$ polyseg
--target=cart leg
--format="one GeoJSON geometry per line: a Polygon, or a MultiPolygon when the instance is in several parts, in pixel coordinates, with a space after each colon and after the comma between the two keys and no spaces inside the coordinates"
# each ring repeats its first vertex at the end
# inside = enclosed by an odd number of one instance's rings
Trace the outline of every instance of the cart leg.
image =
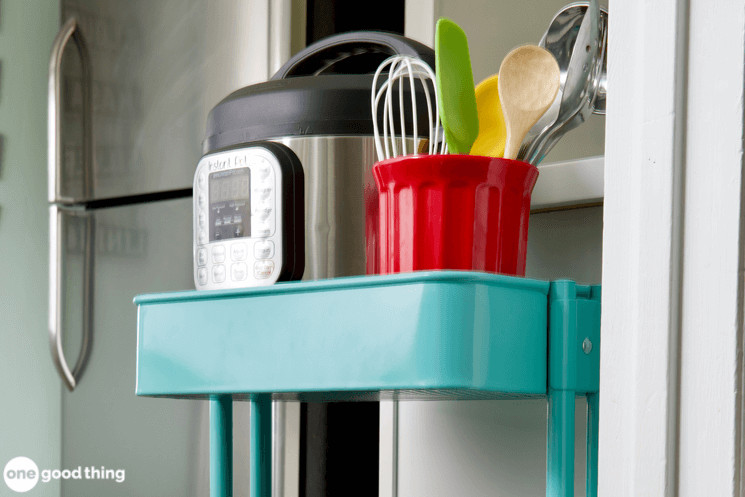
{"type": "Polygon", "coordinates": [[[250,477],[251,497],[271,497],[272,484],[271,480],[272,470],[271,466],[272,450],[271,438],[272,428],[271,415],[272,409],[270,396],[254,396],[250,402],[250,422],[251,426],[250,439],[251,458],[250,465],[250,477]]]}
{"type": "Polygon", "coordinates": [[[597,393],[587,395],[587,402],[588,406],[587,417],[587,458],[586,481],[586,497],[597,497],[598,479],[598,451],[599,395],[597,393]]]}
{"type": "Polygon", "coordinates": [[[233,450],[232,443],[232,398],[228,396],[219,396],[210,399],[210,497],[232,497],[232,454],[233,450]]]}
{"type": "Polygon", "coordinates": [[[546,497],[574,497],[574,453],[575,391],[549,390],[549,421],[547,433],[547,460],[546,497]]]}

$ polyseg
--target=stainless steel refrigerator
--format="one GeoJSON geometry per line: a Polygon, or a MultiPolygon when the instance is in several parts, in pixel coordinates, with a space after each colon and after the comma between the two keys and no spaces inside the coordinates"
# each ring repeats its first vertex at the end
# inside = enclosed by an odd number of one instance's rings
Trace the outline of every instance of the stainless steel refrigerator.
{"type": "Polygon", "coordinates": [[[257,50],[251,39],[266,40],[267,21],[250,1],[224,0],[217,2],[170,0],[151,1],[66,0],[61,3],[63,25],[52,50],[49,85],[50,338],[53,359],[66,387],[62,401],[62,468],[90,467],[125,470],[125,481],[68,479],[62,482],[62,495],[75,497],[108,495],[191,496],[208,494],[208,411],[202,401],[136,398],[135,391],[136,310],[131,300],[137,293],[192,289],[192,210],[191,187],[209,109],[232,90],[267,78],[267,50],[257,50]]]}

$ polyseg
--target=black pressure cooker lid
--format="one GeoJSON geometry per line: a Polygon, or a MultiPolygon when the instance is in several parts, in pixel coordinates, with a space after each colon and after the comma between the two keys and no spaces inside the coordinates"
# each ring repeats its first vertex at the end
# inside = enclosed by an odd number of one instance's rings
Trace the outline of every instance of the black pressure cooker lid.
{"type": "MultiPolygon", "coordinates": [[[[285,137],[331,135],[373,135],[370,99],[373,75],[379,64],[392,55],[400,54],[419,57],[434,69],[434,52],[430,47],[398,35],[380,32],[360,31],[328,37],[308,47],[289,60],[269,81],[240,89],[228,96],[213,108],[208,117],[204,153],[243,143],[285,137]]],[[[418,129],[427,130],[427,108],[421,108],[418,117],[418,129]]],[[[411,111],[405,112],[407,129],[412,130],[413,118],[411,111]]],[[[417,92],[421,91],[421,85],[417,85],[417,92]]]]}

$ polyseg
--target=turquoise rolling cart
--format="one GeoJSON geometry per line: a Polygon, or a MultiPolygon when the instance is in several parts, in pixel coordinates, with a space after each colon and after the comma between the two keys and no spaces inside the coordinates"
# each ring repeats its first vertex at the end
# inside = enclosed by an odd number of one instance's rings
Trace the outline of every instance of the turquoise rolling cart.
{"type": "Polygon", "coordinates": [[[271,399],[315,400],[537,398],[548,400],[547,497],[570,497],[574,495],[574,438],[575,396],[584,394],[588,399],[586,492],[589,497],[597,496],[598,395],[600,328],[600,288],[567,281],[547,282],[475,272],[439,271],[277,284],[270,287],[224,291],[164,293],[138,296],[137,395],[210,399],[211,497],[232,495],[232,400],[248,400],[251,404],[251,497],[271,496],[271,399]]]}

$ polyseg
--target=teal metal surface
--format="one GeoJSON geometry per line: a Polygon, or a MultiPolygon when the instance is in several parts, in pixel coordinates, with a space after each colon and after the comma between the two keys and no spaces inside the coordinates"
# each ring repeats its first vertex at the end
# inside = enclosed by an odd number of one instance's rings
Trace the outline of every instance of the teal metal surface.
{"type": "Polygon", "coordinates": [[[210,497],[231,497],[233,493],[232,464],[233,443],[232,430],[232,401],[230,396],[221,396],[210,399],[210,497]]]}
{"type": "Polygon", "coordinates": [[[549,298],[549,388],[575,391],[579,393],[597,392],[599,388],[600,314],[600,286],[582,286],[570,281],[563,280],[551,283],[549,298]]]}
{"type": "Polygon", "coordinates": [[[324,400],[441,398],[518,398],[544,395],[548,401],[546,497],[573,497],[575,397],[582,394],[588,399],[586,496],[597,497],[598,403],[600,332],[600,288],[567,281],[546,282],[475,272],[441,271],[288,283],[257,289],[170,293],[138,296],[137,395],[207,397],[211,398],[211,497],[230,495],[232,488],[232,399],[248,399],[251,403],[251,497],[271,496],[271,399],[277,396],[324,400]]]}
{"type": "Polygon", "coordinates": [[[271,497],[272,484],[271,480],[272,470],[272,451],[271,438],[272,434],[271,403],[271,398],[266,395],[253,397],[250,401],[250,422],[251,426],[250,437],[250,454],[252,455],[250,463],[250,497],[271,497]]]}
{"type": "Polygon", "coordinates": [[[572,497],[574,493],[574,466],[575,444],[575,392],[563,390],[550,390],[549,396],[548,421],[546,497],[572,497]]]}
{"type": "Polygon", "coordinates": [[[315,282],[294,282],[257,289],[171,293],[136,297],[135,302],[139,305],[137,395],[174,396],[236,394],[247,396],[264,393],[333,392],[333,400],[344,400],[343,392],[417,390],[470,390],[503,394],[546,394],[547,282],[483,273],[442,271],[380,276],[344,278],[315,282]]]}
{"type": "Polygon", "coordinates": [[[597,497],[598,481],[598,453],[599,431],[599,394],[587,394],[588,411],[587,420],[586,461],[586,497],[597,497]]]}
{"type": "Polygon", "coordinates": [[[587,456],[586,497],[597,497],[598,404],[600,333],[600,286],[582,286],[570,281],[552,282],[549,293],[548,366],[548,399],[549,407],[547,437],[547,497],[572,497],[574,493],[574,444],[575,398],[578,394],[587,396],[587,456]]]}

